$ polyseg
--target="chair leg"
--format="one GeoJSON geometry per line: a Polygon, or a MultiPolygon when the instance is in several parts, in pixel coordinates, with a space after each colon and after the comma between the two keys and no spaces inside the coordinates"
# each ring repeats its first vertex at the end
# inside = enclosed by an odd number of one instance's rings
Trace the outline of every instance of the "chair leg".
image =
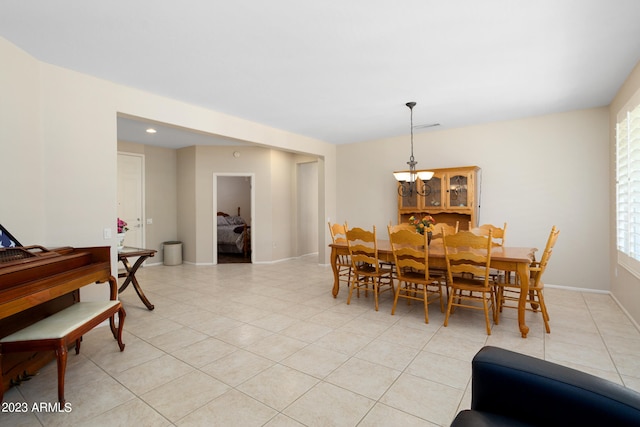
{"type": "MultiPolygon", "coordinates": [[[[456,304],[461,304],[462,300],[462,290],[458,290],[458,295],[456,304]]],[[[455,297],[455,293],[454,291],[454,295],[455,297]]],[[[470,291],[470,295],[472,294],[470,291]]]]}
{"type": "Polygon", "coordinates": [[[449,299],[448,298],[447,310],[445,315],[444,326],[447,327],[449,318],[452,308],[453,299],[455,295],[455,291],[456,290],[452,289],[451,295],[449,299]]]}
{"type": "Polygon", "coordinates": [[[539,307],[539,305],[536,301],[535,299],[536,291],[532,290],[529,290],[529,297],[530,305],[533,311],[536,312],[539,307]]]}
{"type": "MultiPolygon", "coordinates": [[[[349,290],[347,301],[347,305],[349,305],[355,285],[356,281],[358,280],[357,277],[358,277],[357,274],[354,274],[350,285],[349,290]]],[[[358,298],[359,296],[359,288],[358,290],[358,298]]]]}
{"type": "Polygon", "coordinates": [[[497,301],[495,292],[493,288],[491,288],[490,292],[491,306],[494,323],[497,325],[499,324],[499,313],[497,307],[497,301]]]}
{"type": "Polygon", "coordinates": [[[489,317],[487,300],[485,291],[482,296],[485,318],[486,325],[487,335],[491,335],[491,330],[489,317]]]}
{"type": "Polygon", "coordinates": [[[444,301],[442,287],[442,283],[440,282],[438,282],[438,292],[440,301],[440,305],[441,313],[444,313],[444,301]]]}
{"type": "Polygon", "coordinates": [[[372,279],[373,285],[375,311],[379,311],[379,299],[378,301],[379,294],[380,278],[378,277],[379,278],[374,278],[372,279]]]}
{"type": "MultiPolygon", "coordinates": [[[[393,302],[391,314],[394,316],[397,303],[402,287],[402,282],[399,282],[398,285],[397,289],[394,290],[394,300],[393,302]]],[[[406,281],[405,283],[405,287],[407,285],[406,281]]]]}
{"type": "Polygon", "coordinates": [[[425,318],[425,323],[429,324],[428,313],[428,294],[427,289],[428,285],[424,284],[426,285],[423,285],[423,299],[425,318]]]}
{"type": "Polygon", "coordinates": [[[541,310],[544,323],[546,332],[550,334],[549,317],[545,301],[544,302],[543,292],[541,291],[536,291],[541,310]]]}
{"type": "Polygon", "coordinates": [[[504,297],[504,287],[500,286],[498,286],[497,302],[498,306],[498,311],[501,313],[503,311],[504,297]]]}

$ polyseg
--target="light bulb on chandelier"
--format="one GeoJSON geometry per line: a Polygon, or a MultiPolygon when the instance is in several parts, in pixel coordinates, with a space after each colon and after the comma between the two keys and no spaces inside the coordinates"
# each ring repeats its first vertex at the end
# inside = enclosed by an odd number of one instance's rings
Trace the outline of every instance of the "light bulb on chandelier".
{"type": "Polygon", "coordinates": [[[417,104],[414,102],[409,102],[405,104],[410,110],[411,149],[411,153],[408,163],[409,167],[409,171],[398,172],[394,172],[395,179],[399,182],[398,191],[399,195],[403,197],[409,197],[414,194],[418,194],[424,196],[426,193],[426,189],[423,183],[422,188],[418,188],[418,184],[417,179],[419,178],[422,183],[431,179],[434,173],[430,171],[416,171],[417,162],[414,157],[413,150],[413,108],[417,104]]]}

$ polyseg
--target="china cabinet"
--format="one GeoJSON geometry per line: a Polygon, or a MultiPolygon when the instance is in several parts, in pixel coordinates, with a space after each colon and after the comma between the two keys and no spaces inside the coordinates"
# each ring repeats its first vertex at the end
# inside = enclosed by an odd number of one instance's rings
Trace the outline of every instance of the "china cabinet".
{"type": "Polygon", "coordinates": [[[416,183],[417,190],[403,197],[398,190],[397,196],[398,200],[398,223],[408,222],[409,218],[413,215],[421,217],[427,214],[433,216],[436,221],[454,225],[458,223],[460,230],[467,230],[470,223],[472,228],[477,226],[480,206],[480,193],[481,169],[476,166],[469,166],[439,169],[428,169],[435,173],[430,180],[422,182],[419,178],[416,183]]]}

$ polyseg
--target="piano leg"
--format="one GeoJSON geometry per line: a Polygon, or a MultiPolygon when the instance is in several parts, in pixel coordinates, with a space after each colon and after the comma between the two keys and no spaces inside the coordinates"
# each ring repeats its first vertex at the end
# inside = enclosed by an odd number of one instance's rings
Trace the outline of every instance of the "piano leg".
{"type": "Polygon", "coordinates": [[[63,339],[61,340],[60,345],[57,347],[56,352],[58,380],[58,397],[61,407],[65,405],[64,388],[65,375],[67,360],[67,349],[63,339]]]}
{"type": "Polygon", "coordinates": [[[124,322],[126,315],[124,308],[120,308],[118,312],[118,325],[116,328],[115,321],[115,315],[110,318],[110,326],[112,333],[114,337],[117,341],[121,352],[124,350],[125,345],[122,341],[122,334],[124,322]]]}

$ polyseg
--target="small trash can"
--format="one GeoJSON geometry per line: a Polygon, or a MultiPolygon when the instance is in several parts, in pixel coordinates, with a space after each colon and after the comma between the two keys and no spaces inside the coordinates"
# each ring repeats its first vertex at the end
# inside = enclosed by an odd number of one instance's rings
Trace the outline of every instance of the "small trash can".
{"type": "Polygon", "coordinates": [[[182,264],[182,242],[178,241],[167,241],[163,243],[163,255],[164,265],[169,266],[182,264]]]}

